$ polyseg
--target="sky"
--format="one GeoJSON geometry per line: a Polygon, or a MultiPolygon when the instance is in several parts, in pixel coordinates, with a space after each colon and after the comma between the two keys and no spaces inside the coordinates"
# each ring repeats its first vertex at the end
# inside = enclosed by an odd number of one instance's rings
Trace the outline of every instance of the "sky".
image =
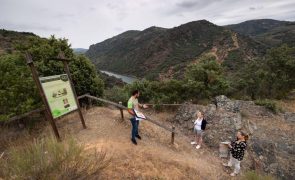
{"type": "Polygon", "coordinates": [[[295,0],[0,0],[0,29],[20,31],[32,32],[42,37],[47,37],[54,35],[59,38],[64,38],[68,39],[73,48],[87,48],[91,45],[112,37],[128,30],[142,30],[152,26],[170,28],[193,21],[205,19],[215,24],[220,25],[234,24],[253,19],[275,19],[280,20],[295,21],[295,0]]]}

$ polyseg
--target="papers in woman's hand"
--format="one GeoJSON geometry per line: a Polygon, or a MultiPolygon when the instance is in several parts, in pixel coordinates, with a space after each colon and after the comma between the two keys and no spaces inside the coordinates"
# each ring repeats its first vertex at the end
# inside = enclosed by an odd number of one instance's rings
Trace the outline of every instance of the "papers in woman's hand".
{"type": "Polygon", "coordinates": [[[230,144],[230,142],[220,142],[223,144],[230,144]]]}

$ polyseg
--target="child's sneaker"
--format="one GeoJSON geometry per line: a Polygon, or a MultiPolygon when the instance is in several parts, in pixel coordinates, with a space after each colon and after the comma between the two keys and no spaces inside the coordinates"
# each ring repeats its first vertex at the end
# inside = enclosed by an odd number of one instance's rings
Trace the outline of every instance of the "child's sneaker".
{"type": "Polygon", "coordinates": [[[193,145],[197,144],[194,140],[193,142],[192,140],[191,145],[193,145]]]}
{"type": "Polygon", "coordinates": [[[234,177],[234,176],[238,175],[237,174],[233,172],[233,173],[230,174],[230,176],[234,177]]]}
{"type": "Polygon", "coordinates": [[[202,146],[198,145],[197,144],[196,149],[200,149],[201,147],[202,146]]]}
{"type": "Polygon", "coordinates": [[[222,163],[222,165],[226,167],[231,167],[227,164],[229,163],[222,163]]]}

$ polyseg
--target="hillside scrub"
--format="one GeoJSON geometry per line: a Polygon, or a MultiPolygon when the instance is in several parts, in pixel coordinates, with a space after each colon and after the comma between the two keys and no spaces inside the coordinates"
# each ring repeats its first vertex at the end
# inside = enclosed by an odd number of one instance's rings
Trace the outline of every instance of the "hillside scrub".
{"type": "MultiPolygon", "coordinates": [[[[283,98],[295,88],[295,58],[295,48],[291,48],[285,45],[269,50],[265,57],[264,64],[262,61],[252,61],[247,63],[242,67],[240,68],[240,72],[236,74],[226,74],[225,71],[224,65],[217,62],[215,56],[206,55],[202,56],[196,63],[187,67],[184,78],[180,80],[173,79],[164,81],[153,81],[143,80],[134,82],[123,87],[115,87],[109,90],[105,97],[117,102],[121,101],[126,102],[132,91],[138,89],[141,93],[141,100],[144,102],[151,102],[156,104],[167,103],[181,103],[188,100],[198,101],[206,99],[211,99],[216,96],[222,94],[241,99],[255,100],[260,99],[268,99],[283,98]]],[[[274,112],[278,112],[279,108],[270,101],[256,101],[261,105],[265,106],[274,112]]]]}
{"type": "Polygon", "coordinates": [[[245,63],[245,67],[241,68],[240,72],[232,78],[232,94],[238,94],[241,96],[248,96],[252,99],[267,98],[271,99],[275,98],[280,99],[285,97],[290,92],[295,88],[295,47],[288,47],[287,45],[283,45],[277,48],[273,48],[268,51],[264,59],[260,60],[253,61],[246,64],[245,63]]]}
{"type": "Polygon", "coordinates": [[[141,101],[146,102],[151,102],[156,104],[167,103],[181,103],[187,100],[194,100],[209,99],[217,95],[222,94],[226,94],[228,86],[228,83],[225,79],[221,65],[216,61],[215,57],[211,56],[205,56],[196,63],[190,66],[187,69],[185,77],[183,80],[177,80],[173,79],[165,81],[152,81],[144,80],[135,82],[127,85],[122,88],[118,87],[108,90],[105,97],[112,100],[116,102],[121,101],[125,103],[133,90],[138,89],[140,92],[141,101]]]}
{"type": "Polygon", "coordinates": [[[277,113],[281,111],[281,107],[279,107],[279,105],[274,101],[267,99],[259,99],[255,101],[255,104],[258,105],[263,106],[270,110],[274,113],[276,114],[277,113]]]}
{"type": "Polygon", "coordinates": [[[13,146],[8,149],[0,160],[0,178],[9,179],[80,179],[93,179],[97,178],[102,170],[109,164],[110,160],[106,158],[106,152],[99,152],[95,151],[91,153],[85,151],[84,146],[79,144],[73,139],[69,139],[59,142],[53,137],[48,138],[40,139],[36,140],[32,143],[22,146],[13,146]]]}

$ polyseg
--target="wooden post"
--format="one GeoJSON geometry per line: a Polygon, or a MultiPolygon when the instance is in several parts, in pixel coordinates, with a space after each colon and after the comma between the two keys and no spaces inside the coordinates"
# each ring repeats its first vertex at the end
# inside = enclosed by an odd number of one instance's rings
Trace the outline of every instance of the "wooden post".
{"type": "MultiPolygon", "coordinates": [[[[122,120],[123,122],[124,118],[123,109],[121,108],[119,108],[120,110],[122,120]]],[[[119,102],[120,105],[122,105],[122,102],[119,102]]]]}
{"type": "Polygon", "coordinates": [[[173,145],[174,144],[175,132],[175,128],[176,127],[172,126],[172,130],[171,139],[171,144],[173,145]]]}
{"type": "Polygon", "coordinates": [[[88,108],[89,110],[92,106],[92,102],[91,98],[87,98],[88,100],[88,108]]]}
{"type": "Polygon", "coordinates": [[[45,116],[48,121],[49,119],[49,121],[51,125],[55,135],[58,141],[59,140],[60,142],[60,136],[54,120],[52,114],[51,114],[49,105],[47,101],[43,90],[39,79],[38,76],[38,74],[35,67],[31,56],[27,53],[26,54],[26,59],[27,63],[30,68],[32,73],[33,79],[35,82],[37,86],[37,88],[41,96],[43,102],[45,106],[45,111],[46,109],[45,116]]]}
{"type": "Polygon", "coordinates": [[[86,129],[86,125],[85,122],[81,109],[79,102],[77,98],[77,96],[72,80],[68,65],[67,60],[62,57],[63,59],[64,68],[69,78],[71,87],[74,95],[74,98],[78,108],[78,111],[80,118],[81,121],[84,129],[86,129]]]}

